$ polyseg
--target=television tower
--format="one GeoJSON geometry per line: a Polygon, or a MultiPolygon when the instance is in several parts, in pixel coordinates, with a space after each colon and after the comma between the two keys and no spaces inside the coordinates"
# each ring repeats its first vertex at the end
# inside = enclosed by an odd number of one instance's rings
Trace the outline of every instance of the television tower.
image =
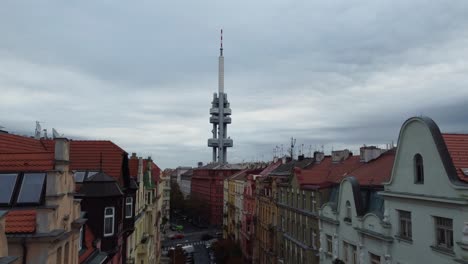
{"type": "Polygon", "coordinates": [[[214,93],[213,96],[212,106],[210,109],[210,122],[213,126],[212,133],[212,138],[208,139],[208,146],[212,148],[212,161],[222,164],[227,163],[227,148],[233,146],[233,140],[227,137],[227,124],[231,124],[231,112],[230,105],[227,99],[227,95],[224,91],[224,65],[222,28],[221,30],[221,34],[220,55],[218,61],[218,94],[214,93]]]}

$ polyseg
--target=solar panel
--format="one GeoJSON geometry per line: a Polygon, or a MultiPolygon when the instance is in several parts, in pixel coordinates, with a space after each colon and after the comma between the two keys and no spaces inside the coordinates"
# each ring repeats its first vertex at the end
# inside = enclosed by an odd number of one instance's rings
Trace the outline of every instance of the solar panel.
{"type": "Polygon", "coordinates": [[[10,204],[15,185],[16,184],[17,174],[0,174],[0,204],[10,204]]]}
{"type": "Polygon", "coordinates": [[[84,171],[78,171],[74,173],[75,182],[79,183],[83,182],[86,172],[84,171]]]}
{"type": "Polygon", "coordinates": [[[19,195],[17,201],[19,203],[40,203],[44,182],[45,184],[45,179],[46,173],[24,173],[23,179],[19,195]]]}

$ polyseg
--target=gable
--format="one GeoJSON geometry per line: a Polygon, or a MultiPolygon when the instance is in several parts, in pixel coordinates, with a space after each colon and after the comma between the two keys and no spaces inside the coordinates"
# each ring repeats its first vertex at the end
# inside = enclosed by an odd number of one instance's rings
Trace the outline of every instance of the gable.
{"type": "Polygon", "coordinates": [[[468,186],[467,184],[460,181],[457,175],[448,151],[438,127],[432,119],[425,117],[415,117],[407,120],[403,125],[400,131],[398,142],[398,146],[392,173],[391,179],[385,186],[386,191],[432,196],[447,197],[453,196],[453,188],[468,186]],[[415,183],[415,164],[414,159],[416,154],[420,154],[423,160],[424,180],[422,184],[415,183]]]}

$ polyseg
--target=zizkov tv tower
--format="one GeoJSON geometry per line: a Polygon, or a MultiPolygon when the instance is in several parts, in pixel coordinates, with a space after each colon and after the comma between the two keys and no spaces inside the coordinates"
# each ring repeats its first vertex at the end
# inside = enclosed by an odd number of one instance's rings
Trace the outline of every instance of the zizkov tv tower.
{"type": "Polygon", "coordinates": [[[224,68],[223,45],[222,29],[221,31],[221,36],[220,55],[218,61],[219,65],[218,70],[218,94],[214,93],[213,97],[212,106],[210,110],[210,122],[213,126],[212,133],[212,138],[208,139],[208,146],[212,148],[212,161],[222,164],[227,164],[227,148],[233,146],[233,140],[227,137],[227,124],[231,124],[231,112],[230,105],[227,99],[227,95],[224,91],[224,68]]]}

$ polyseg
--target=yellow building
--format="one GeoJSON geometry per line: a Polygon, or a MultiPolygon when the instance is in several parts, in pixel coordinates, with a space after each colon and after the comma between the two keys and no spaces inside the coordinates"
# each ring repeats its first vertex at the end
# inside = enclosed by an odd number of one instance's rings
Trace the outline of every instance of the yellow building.
{"type": "Polygon", "coordinates": [[[150,158],[147,159],[137,158],[135,152],[129,160],[130,175],[136,178],[138,183],[138,187],[136,203],[135,218],[135,230],[129,238],[129,245],[127,254],[129,263],[148,264],[159,263],[160,255],[160,232],[159,228],[161,220],[160,205],[160,195],[157,184],[160,176],[160,171],[150,158]]]}

